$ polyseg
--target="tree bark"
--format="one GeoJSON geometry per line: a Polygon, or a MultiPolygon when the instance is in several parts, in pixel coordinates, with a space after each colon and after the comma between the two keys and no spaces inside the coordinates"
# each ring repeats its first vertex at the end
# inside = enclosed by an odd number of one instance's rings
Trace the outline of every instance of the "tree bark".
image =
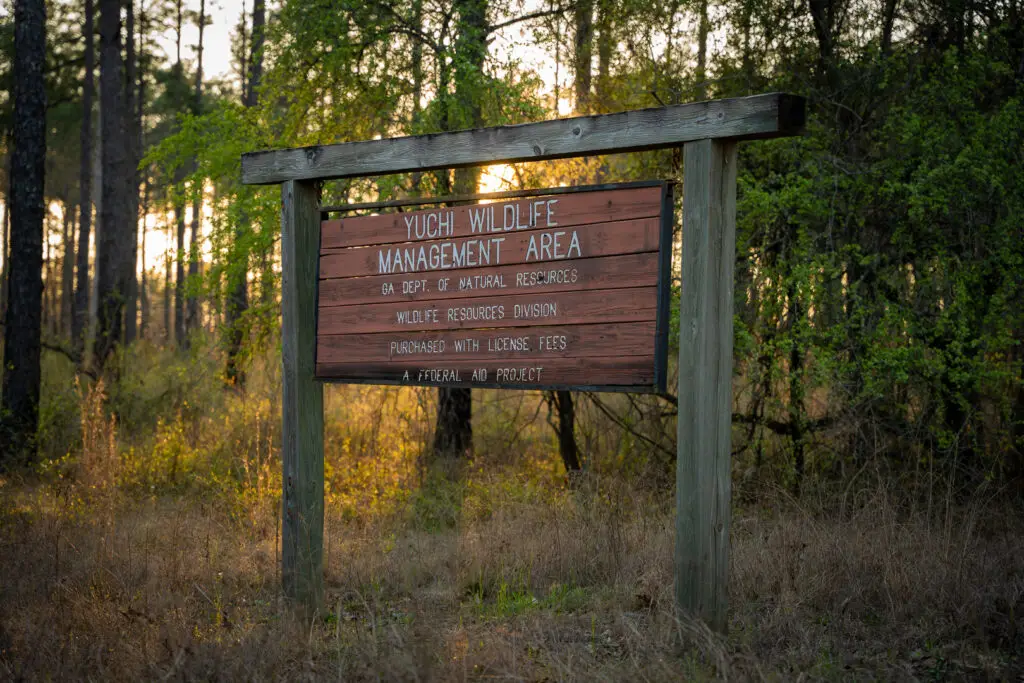
{"type": "MultiPolygon", "coordinates": [[[[227,320],[228,347],[226,373],[228,381],[240,387],[245,386],[245,372],[240,363],[245,329],[243,322],[245,314],[249,307],[248,290],[248,249],[244,247],[245,236],[251,229],[247,216],[242,216],[235,232],[235,259],[241,266],[238,272],[231,274],[235,278],[229,293],[226,312],[227,320]]],[[[258,102],[258,89],[262,75],[263,32],[265,19],[265,0],[255,0],[253,5],[251,40],[251,53],[249,59],[248,82],[244,90],[243,104],[248,108],[254,108],[258,102]]]]}
{"type": "Polygon", "coordinates": [[[76,257],[76,283],[72,329],[72,344],[80,358],[84,358],[85,339],[88,327],[90,302],[89,257],[92,220],[92,175],[91,171],[92,155],[92,114],[94,91],[94,9],[93,0],[85,0],[85,21],[83,29],[85,41],[84,54],[85,70],[83,81],[82,117],[80,138],[81,152],[79,191],[79,222],[78,245],[76,257]]]}
{"type": "Polygon", "coordinates": [[[73,312],[74,280],[74,265],[75,261],[74,242],[74,225],[73,214],[74,208],[70,200],[70,188],[67,188],[62,199],[63,215],[63,244],[60,307],[60,316],[59,331],[60,335],[70,337],[71,333],[71,320],[73,312]]]}
{"type": "Polygon", "coordinates": [[[149,182],[148,174],[143,184],[142,203],[142,214],[140,242],[141,266],[139,294],[140,308],[139,338],[145,339],[150,323],[151,309],[149,291],[148,272],[146,266],[146,237],[147,229],[146,220],[149,210],[150,180],[149,182]]]}
{"type": "Polygon", "coordinates": [[[834,38],[837,27],[836,22],[839,0],[807,0],[814,30],[818,45],[818,66],[819,76],[828,84],[831,80],[831,70],[834,47],[834,38]]]}
{"type": "Polygon", "coordinates": [[[581,469],[574,429],[575,422],[574,401],[570,391],[557,391],[553,393],[556,401],[558,416],[558,434],[560,454],[567,472],[570,477],[581,469]]]}
{"type": "Polygon", "coordinates": [[[573,61],[575,82],[575,109],[578,114],[589,110],[591,98],[592,69],[593,25],[594,8],[592,0],[578,0],[575,7],[575,18],[574,57],[573,61]]]}
{"type": "Polygon", "coordinates": [[[8,183],[5,189],[3,201],[4,213],[2,229],[0,233],[0,252],[3,258],[3,267],[0,271],[0,323],[6,320],[6,312],[10,255],[9,251],[10,239],[10,166],[11,160],[8,156],[7,171],[7,177],[8,183]]]}
{"type": "Polygon", "coordinates": [[[613,47],[613,39],[612,0],[598,0],[597,11],[597,22],[598,74],[595,92],[598,109],[602,112],[608,112],[610,104],[610,65],[613,47]]]}
{"type": "MultiPolygon", "coordinates": [[[[800,340],[798,330],[803,315],[802,304],[796,283],[791,283],[788,288],[788,303],[790,310],[790,324],[789,393],[789,411],[790,433],[793,449],[794,476],[792,490],[793,496],[799,498],[805,471],[805,434],[806,412],[804,404],[805,393],[803,380],[804,372],[804,348],[800,340]]],[[[795,277],[791,272],[790,277],[795,277]]]]}
{"type": "Polygon", "coordinates": [[[132,178],[128,152],[123,142],[126,138],[123,78],[123,65],[121,50],[120,2],[116,0],[99,0],[100,54],[101,142],[102,167],[99,238],[97,253],[97,326],[94,356],[98,369],[102,368],[121,337],[123,312],[129,277],[130,233],[134,225],[130,211],[130,190],[132,178]]]}
{"type": "Polygon", "coordinates": [[[43,243],[43,288],[42,311],[42,326],[48,336],[52,338],[53,326],[53,311],[51,302],[53,286],[53,265],[48,237],[49,231],[49,216],[44,212],[43,243]]]}
{"type": "Polygon", "coordinates": [[[5,331],[0,439],[7,446],[0,448],[0,470],[13,467],[35,458],[41,376],[40,359],[41,348],[42,268],[46,134],[45,48],[46,12],[44,0],[16,0],[14,6],[13,121],[10,201],[11,221],[9,280],[5,331]]]}
{"type": "Polygon", "coordinates": [[[707,73],[706,69],[707,61],[707,46],[709,30],[708,7],[708,0],[700,0],[699,4],[698,31],[698,48],[696,72],[697,88],[697,101],[703,101],[707,99],[707,73]]]}
{"type": "MultiPolygon", "coordinates": [[[[176,345],[181,349],[186,346],[185,304],[185,231],[184,204],[178,200],[173,207],[175,217],[176,239],[176,262],[174,301],[174,337],[176,345]]],[[[182,183],[182,175],[179,170],[175,175],[175,185],[182,183]]]]}
{"type": "MultiPolygon", "coordinates": [[[[459,56],[455,64],[455,101],[458,108],[456,113],[459,126],[474,128],[482,125],[481,93],[484,86],[483,67],[487,52],[487,4],[486,0],[460,0],[455,3],[459,18],[458,33],[453,51],[459,56]]],[[[438,412],[433,445],[435,455],[441,457],[460,457],[470,454],[472,447],[472,403],[471,390],[458,388],[440,388],[438,396],[438,412]]],[[[480,168],[458,169],[455,174],[455,194],[474,193],[478,184],[480,168]]],[[[449,130],[453,125],[447,115],[442,127],[449,130]]]]}
{"type": "MultiPolygon", "coordinates": [[[[180,348],[184,345],[185,336],[184,315],[184,234],[185,230],[184,215],[184,204],[176,199],[173,208],[174,218],[174,231],[176,248],[174,254],[174,270],[173,321],[171,314],[171,274],[172,268],[171,259],[166,259],[165,300],[165,327],[167,341],[173,339],[176,346],[180,348]]],[[[176,55],[174,79],[183,79],[183,66],[181,60],[181,55],[183,20],[183,0],[177,0],[175,5],[176,11],[175,31],[176,39],[175,45],[176,55]]],[[[174,173],[173,183],[176,187],[181,185],[183,174],[179,166],[174,173]]],[[[168,226],[169,238],[171,228],[168,226]]]]}
{"type": "Polygon", "coordinates": [[[897,12],[898,4],[898,0],[883,0],[882,32],[881,45],[881,50],[883,55],[887,56],[891,54],[893,28],[897,12]]]}
{"type": "Polygon", "coordinates": [[[129,212],[133,219],[127,256],[128,275],[125,312],[124,344],[131,344],[137,338],[138,294],[139,289],[138,274],[139,174],[137,168],[141,151],[139,136],[140,125],[136,115],[136,95],[137,59],[135,48],[134,0],[127,0],[125,58],[126,70],[125,93],[125,110],[127,125],[127,151],[131,168],[131,191],[128,198],[129,212]]]}
{"type": "Polygon", "coordinates": [[[262,79],[265,15],[265,0],[254,0],[252,22],[250,64],[248,84],[246,94],[245,106],[251,108],[256,106],[258,102],[258,90],[262,79]]]}
{"type": "MultiPolygon", "coordinates": [[[[169,345],[175,340],[174,331],[171,315],[172,307],[172,300],[171,293],[173,280],[172,273],[173,258],[172,258],[169,247],[165,256],[165,277],[163,293],[163,313],[164,335],[165,343],[169,345]]],[[[172,234],[170,222],[165,226],[166,237],[165,242],[169,245],[171,241],[172,234]]]]}
{"type": "MultiPolygon", "coordinates": [[[[142,180],[141,213],[138,228],[139,233],[138,240],[141,250],[138,294],[140,314],[140,320],[138,334],[140,338],[144,338],[149,324],[150,306],[147,289],[146,244],[147,219],[149,208],[150,179],[148,171],[137,171],[136,188],[142,180]]],[[[145,148],[144,117],[146,92],[145,81],[145,71],[147,67],[145,56],[145,40],[148,24],[144,4],[140,2],[139,15],[139,45],[136,57],[138,72],[136,107],[135,118],[137,151],[134,159],[137,167],[145,148]]]]}
{"type": "MultiPolygon", "coordinates": [[[[190,235],[189,260],[189,278],[194,283],[198,278],[200,272],[201,252],[201,239],[202,181],[198,180],[199,185],[192,202],[192,215],[190,235]]],[[[203,54],[203,42],[206,17],[205,10],[205,0],[201,0],[198,24],[199,34],[197,48],[197,68],[193,109],[193,115],[200,116],[202,108],[203,54]]],[[[201,325],[199,296],[194,291],[187,297],[187,309],[186,330],[189,334],[201,325]]],[[[193,172],[199,168],[197,160],[193,159],[193,172]]]]}

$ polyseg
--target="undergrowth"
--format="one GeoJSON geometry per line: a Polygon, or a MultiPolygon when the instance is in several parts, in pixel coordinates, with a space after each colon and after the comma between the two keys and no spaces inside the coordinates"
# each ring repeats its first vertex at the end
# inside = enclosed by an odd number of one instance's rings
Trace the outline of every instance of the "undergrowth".
{"type": "Polygon", "coordinates": [[[673,491],[651,474],[662,455],[621,439],[580,401],[581,435],[587,470],[568,487],[538,394],[475,392],[476,457],[463,463],[433,463],[426,458],[435,407],[431,391],[359,387],[329,388],[325,405],[325,610],[308,619],[280,598],[279,379],[274,361],[258,358],[245,391],[221,384],[209,352],[183,357],[139,344],[118,361],[145,380],[74,383],[68,367],[48,358],[42,439],[45,458],[37,470],[0,479],[0,679],[337,680],[1016,680],[1024,670],[1024,543],[1019,504],[1004,492],[984,485],[966,497],[940,485],[927,492],[907,492],[881,470],[863,466],[855,479],[809,486],[798,500],[770,481],[737,480],[731,539],[729,634],[723,637],[675,613],[672,595],[673,491]]]}

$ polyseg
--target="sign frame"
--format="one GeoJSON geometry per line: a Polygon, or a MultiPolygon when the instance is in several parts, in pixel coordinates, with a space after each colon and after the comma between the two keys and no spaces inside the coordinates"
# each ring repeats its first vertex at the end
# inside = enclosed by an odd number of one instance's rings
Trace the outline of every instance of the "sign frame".
{"type": "MultiPolygon", "coordinates": [[[[314,370],[314,380],[326,384],[383,385],[392,386],[519,390],[555,390],[663,394],[667,392],[668,372],[668,338],[669,334],[674,226],[676,217],[674,204],[678,182],[673,179],[654,179],[630,182],[584,185],[468,195],[457,199],[424,197],[419,204],[404,200],[374,204],[357,204],[355,210],[364,210],[376,207],[384,208],[398,204],[402,206],[417,207],[433,205],[464,205],[484,199],[522,199],[645,188],[660,188],[659,236],[657,266],[653,381],[649,384],[540,383],[515,385],[494,381],[468,383],[407,381],[385,378],[345,378],[325,376],[314,370]]],[[[322,249],[317,253],[315,326],[317,341],[314,351],[314,369],[319,366],[321,257],[322,249]]],[[[331,214],[342,213],[350,210],[346,205],[322,207],[320,214],[321,224],[331,214]]],[[[556,321],[512,328],[519,330],[561,325],[556,321]]],[[[582,287],[578,292],[602,291],[582,287]]],[[[486,327],[466,329],[466,332],[477,331],[486,327]]],[[[585,367],[579,371],[585,374],[585,367]]]]}
{"type": "Polygon", "coordinates": [[[373,176],[671,148],[683,151],[681,278],[677,394],[676,525],[674,557],[674,600],[678,611],[703,619],[715,631],[727,630],[731,480],[732,359],[738,142],[801,135],[806,124],[806,98],[779,92],[497,127],[245,153],[240,161],[243,185],[279,185],[281,194],[282,424],[281,447],[282,477],[281,585],[284,595],[300,603],[311,615],[322,609],[324,588],[324,439],[323,382],[314,379],[320,228],[320,184],[323,180],[373,176]]]}

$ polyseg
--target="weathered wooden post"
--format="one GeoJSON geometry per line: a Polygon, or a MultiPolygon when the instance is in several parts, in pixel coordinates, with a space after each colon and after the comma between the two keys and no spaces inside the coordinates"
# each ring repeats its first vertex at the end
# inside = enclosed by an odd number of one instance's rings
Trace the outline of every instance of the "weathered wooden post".
{"type": "Polygon", "coordinates": [[[700,616],[715,630],[724,631],[727,624],[727,591],[731,488],[730,464],[731,395],[733,333],[733,264],[735,260],[736,142],[707,139],[684,144],[683,236],[678,379],[675,582],[677,604],[687,612],[700,616]]]}
{"type": "Polygon", "coordinates": [[[317,268],[320,238],[320,218],[316,186],[310,181],[289,180],[282,184],[282,392],[283,431],[282,438],[283,489],[282,494],[282,581],[284,594],[299,601],[312,611],[319,609],[323,592],[324,458],[323,431],[323,386],[314,377],[317,268]]]}
{"type": "MultiPolygon", "coordinates": [[[[449,214],[444,219],[448,247],[440,246],[440,222],[425,236],[392,222],[321,223],[315,183],[324,180],[635,151],[684,146],[684,216],[678,398],[677,530],[675,586],[678,607],[722,631],[726,627],[729,528],[733,265],[735,246],[736,142],[798,134],[804,125],[804,99],[779,93],[494,128],[245,154],[241,160],[244,184],[282,184],[283,509],[282,570],[284,592],[316,611],[323,597],[323,397],[320,379],[353,383],[631,391],[664,391],[666,347],[667,221],[646,227],[610,214],[577,221],[577,229],[604,231],[589,242],[563,231],[573,223],[517,223],[505,246],[506,260],[469,263],[466,244],[482,226],[449,214]],[[449,288],[444,268],[457,267],[481,277],[526,276],[516,268],[563,258],[578,258],[572,281],[540,280],[547,288],[497,286],[478,293],[449,288]],[[524,318],[463,324],[459,311],[476,314],[477,307],[446,308],[446,298],[500,307],[487,297],[500,297],[512,309],[549,311],[546,331],[524,318]],[[384,344],[399,344],[394,334],[437,351],[463,331],[475,333],[475,356],[393,356],[384,344]],[[516,355],[510,347],[486,343],[497,327],[534,327],[533,356],[516,355]],[[403,320],[389,298],[397,291],[427,307],[403,320]],[[532,230],[542,234],[540,256],[524,246],[532,230]],[[594,338],[618,339],[596,356],[594,338]],[[393,278],[412,272],[424,288],[393,278]],[[455,248],[462,248],[461,265],[451,265],[455,248]],[[559,237],[569,240],[560,257],[559,237]],[[428,263],[424,244],[435,250],[428,263]]],[[[642,220],[672,215],[667,192],[645,211],[642,220]]],[[[552,197],[587,188],[558,188],[545,191],[552,197]]]]}

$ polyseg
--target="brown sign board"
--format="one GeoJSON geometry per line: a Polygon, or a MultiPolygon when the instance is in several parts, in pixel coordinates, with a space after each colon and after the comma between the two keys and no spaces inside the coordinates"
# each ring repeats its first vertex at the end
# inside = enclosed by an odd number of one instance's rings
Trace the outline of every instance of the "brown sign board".
{"type": "Polygon", "coordinates": [[[317,304],[316,378],[335,382],[429,386],[665,392],[672,229],[672,185],[666,181],[552,190],[510,200],[322,221],[317,304]]]}

